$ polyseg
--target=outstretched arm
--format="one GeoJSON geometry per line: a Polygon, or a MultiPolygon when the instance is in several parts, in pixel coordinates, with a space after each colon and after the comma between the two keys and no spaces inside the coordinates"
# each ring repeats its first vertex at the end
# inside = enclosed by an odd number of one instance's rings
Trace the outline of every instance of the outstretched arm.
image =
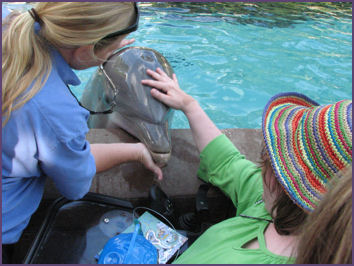
{"type": "Polygon", "coordinates": [[[156,68],[156,72],[148,69],[147,72],[154,80],[142,80],[142,84],[152,87],[151,93],[154,98],[175,109],[180,110],[185,114],[189,122],[192,132],[194,140],[198,148],[199,152],[201,152],[207,144],[217,136],[221,134],[221,132],[202,109],[197,101],[191,96],[180,89],[176,75],[174,73],[172,79],[164,72],[160,68],[156,68]]]}
{"type": "Polygon", "coordinates": [[[112,143],[110,144],[90,144],[91,152],[94,157],[96,165],[96,173],[101,172],[109,169],[116,165],[127,162],[132,161],[138,161],[144,165],[148,169],[154,172],[157,176],[160,181],[163,178],[162,171],[153,161],[151,156],[145,145],[141,143],[112,143]]]}

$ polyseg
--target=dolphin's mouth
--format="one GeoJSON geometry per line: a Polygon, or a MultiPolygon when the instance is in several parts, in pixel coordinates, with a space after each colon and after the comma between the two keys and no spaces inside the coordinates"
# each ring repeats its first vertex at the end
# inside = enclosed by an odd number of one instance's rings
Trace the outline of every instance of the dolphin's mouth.
{"type": "Polygon", "coordinates": [[[171,152],[165,153],[156,153],[150,150],[149,150],[155,163],[160,167],[162,167],[166,166],[171,156],[171,152]]]}
{"type": "MultiPolygon", "coordinates": [[[[145,144],[151,155],[156,164],[161,167],[166,166],[170,158],[172,149],[171,144],[167,121],[163,124],[158,124],[158,125],[144,121],[137,122],[136,117],[135,119],[126,115],[123,115],[118,112],[114,114],[114,124],[118,126],[123,129],[131,135],[135,137],[145,144]]],[[[113,116],[112,114],[109,116],[113,116]]]]}

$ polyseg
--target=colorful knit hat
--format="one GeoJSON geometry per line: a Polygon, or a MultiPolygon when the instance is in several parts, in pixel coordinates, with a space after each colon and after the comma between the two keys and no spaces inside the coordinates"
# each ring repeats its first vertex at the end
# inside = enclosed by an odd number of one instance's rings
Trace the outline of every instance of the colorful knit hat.
{"type": "Polygon", "coordinates": [[[306,211],[313,211],[325,192],[327,182],[339,171],[352,163],[352,100],[343,100],[333,104],[320,106],[316,102],[301,94],[290,92],[278,94],[271,98],[264,109],[262,126],[264,139],[276,177],[291,199],[300,207],[306,211]]]}

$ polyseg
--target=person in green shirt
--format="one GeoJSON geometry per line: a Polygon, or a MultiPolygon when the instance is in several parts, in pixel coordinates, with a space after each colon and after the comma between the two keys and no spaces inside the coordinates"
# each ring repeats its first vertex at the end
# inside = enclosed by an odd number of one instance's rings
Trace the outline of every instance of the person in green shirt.
{"type": "Polygon", "coordinates": [[[143,80],[142,84],[152,87],[151,94],[158,100],[175,109],[183,111],[189,122],[194,140],[200,153],[200,166],[198,172],[199,177],[221,189],[233,202],[237,209],[236,216],[212,226],[199,237],[174,263],[187,264],[258,264],[295,263],[298,237],[308,213],[312,212],[326,191],[326,183],[339,171],[352,162],[352,104],[351,100],[345,100],[329,105],[321,106],[304,95],[292,92],[277,94],[271,98],[264,109],[262,127],[264,143],[261,155],[262,163],[260,167],[245,158],[232,143],[213,123],[200,106],[197,101],[180,89],[176,75],[171,79],[160,69],[146,71],[153,80],[143,80]]]}

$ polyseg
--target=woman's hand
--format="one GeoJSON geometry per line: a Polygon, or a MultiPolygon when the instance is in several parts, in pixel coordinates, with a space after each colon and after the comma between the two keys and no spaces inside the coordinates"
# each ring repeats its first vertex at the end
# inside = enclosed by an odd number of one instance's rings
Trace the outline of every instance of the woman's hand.
{"type": "Polygon", "coordinates": [[[196,102],[192,97],[180,89],[176,75],[174,73],[172,79],[163,71],[157,67],[156,72],[148,69],[146,73],[156,80],[142,80],[142,84],[152,87],[151,94],[154,98],[175,109],[181,110],[184,112],[188,111],[188,109],[191,105],[191,103],[196,102]]]}
{"type": "Polygon", "coordinates": [[[142,163],[146,168],[154,172],[157,176],[159,180],[162,180],[162,171],[154,162],[148,150],[144,144],[140,143],[95,143],[90,145],[91,149],[91,152],[94,157],[96,165],[96,173],[102,172],[107,170],[117,165],[128,162],[135,161],[142,163]]]}
{"type": "Polygon", "coordinates": [[[122,48],[133,43],[135,41],[134,37],[133,39],[123,39],[120,43],[118,47],[118,49],[122,48]]]}
{"type": "Polygon", "coordinates": [[[154,80],[142,80],[142,84],[152,87],[151,93],[154,98],[175,109],[183,111],[189,122],[195,142],[197,146],[200,153],[208,143],[216,137],[221,134],[221,132],[210,119],[200,106],[197,101],[180,89],[175,73],[172,79],[168,77],[168,75],[159,68],[157,68],[156,72],[151,70],[147,70],[147,74],[151,76],[154,80]]]}
{"type": "Polygon", "coordinates": [[[158,180],[162,180],[163,176],[162,171],[154,162],[152,158],[150,153],[146,147],[143,143],[137,143],[137,144],[139,147],[139,151],[137,160],[142,163],[145,167],[153,172],[157,175],[158,179],[158,180]]]}

